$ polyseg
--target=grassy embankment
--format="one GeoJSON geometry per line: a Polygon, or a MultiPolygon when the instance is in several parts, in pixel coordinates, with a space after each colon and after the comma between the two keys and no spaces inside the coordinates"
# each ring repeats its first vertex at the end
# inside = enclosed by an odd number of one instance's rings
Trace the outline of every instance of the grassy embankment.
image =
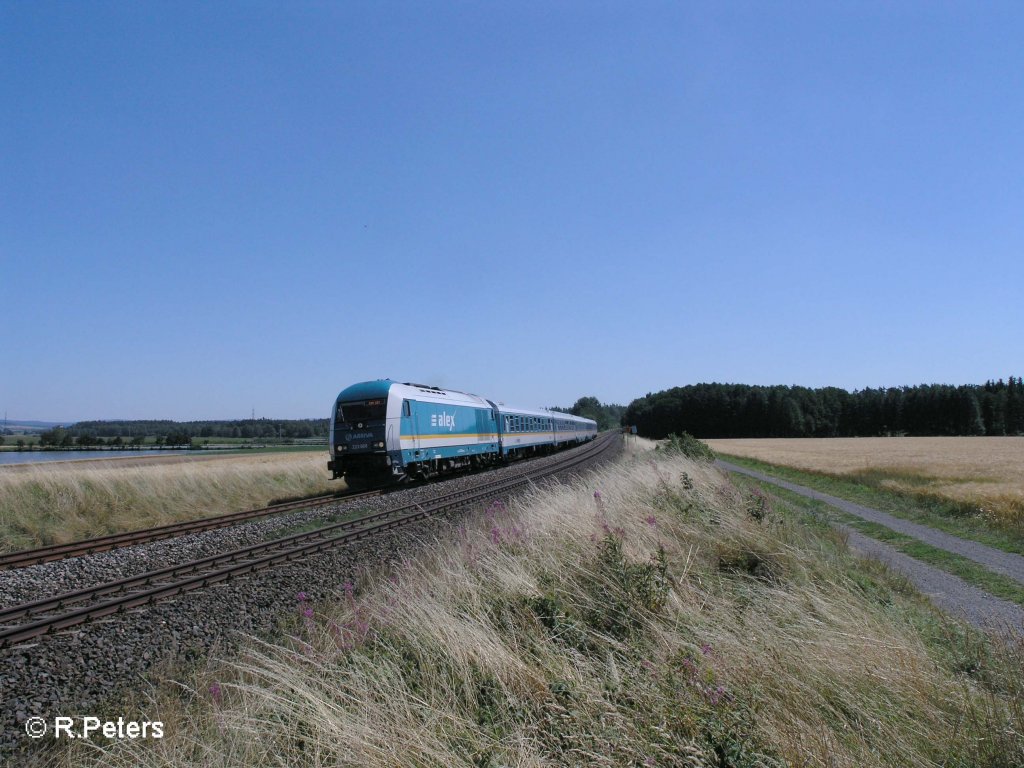
{"type": "Polygon", "coordinates": [[[1024,553],[1024,438],[868,438],[844,440],[708,440],[721,457],[742,465],[965,538],[1009,552],[1024,553]]]}
{"type": "Polygon", "coordinates": [[[326,452],[295,451],[224,457],[202,461],[179,461],[149,465],[119,466],[117,461],[61,464],[57,466],[43,464],[28,468],[0,468],[0,552],[69,541],[262,506],[272,501],[343,490],[344,484],[327,480],[326,452]]]}
{"type": "Polygon", "coordinates": [[[368,571],[355,587],[339,584],[337,603],[312,605],[299,593],[282,642],[253,642],[237,657],[209,660],[199,670],[174,677],[180,682],[139,694],[137,716],[164,722],[165,739],[72,746],[57,762],[108,766],[307,765],[408,766],[660,765],[669,766],[1004,766],[1024,764],[1024,648],[988,639],[937,613],[908,583],[876,563],[852,557],[838,532],[814,516],[742,489],[709,467],[659,452],[640,455],[575,484],[490,509],[390,572],[368,571]]]}

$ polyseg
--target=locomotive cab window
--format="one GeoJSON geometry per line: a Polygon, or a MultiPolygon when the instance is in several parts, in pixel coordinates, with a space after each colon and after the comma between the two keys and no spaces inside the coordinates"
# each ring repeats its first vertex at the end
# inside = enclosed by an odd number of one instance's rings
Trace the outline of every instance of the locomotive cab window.
{"type": "Polygon", "coordinates": [[[402,412],[403,416],[407,417],[411,416],[411,405],[409,400],[403,400],[402,412]]]}
{"type": "Polygon", "coordinates": [[[365,422],[384,419],[386,415],[386,399],[375,399],[366,401],[343,403],[339,405],[339,421],[347,423],[365,422]]]}

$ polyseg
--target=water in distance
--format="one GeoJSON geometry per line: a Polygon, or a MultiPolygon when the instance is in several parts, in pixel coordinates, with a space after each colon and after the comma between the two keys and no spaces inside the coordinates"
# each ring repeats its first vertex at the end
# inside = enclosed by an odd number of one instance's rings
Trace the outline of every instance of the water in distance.
{"type": "Polygon", "coordinates": [[[168,449],[170,450],[120,450],[54,451],[0,451],[0,465],[13,464],[38,463],[53,461],[73,461],[87,459],[102,459],[128,457],[138,457],[183,454],[196,454],[202,451],[168,449]]]}

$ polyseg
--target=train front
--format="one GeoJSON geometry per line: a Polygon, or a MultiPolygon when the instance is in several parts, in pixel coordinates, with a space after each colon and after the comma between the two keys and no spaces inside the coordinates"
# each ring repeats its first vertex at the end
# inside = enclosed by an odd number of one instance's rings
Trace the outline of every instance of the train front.
{"type": "Polygon", "coordinates": [[[383,486],[398,479],[403,475],[399,450],[391,454],[389,442],[397,442],[398,412],[389,420],[389,391],[393,382],[388,379],[355,384],[343,390],[336,399],[331,423],[330,440],[332,458],[328,463],[328,469],[333,472],[333,478],[343,477],[351,489],[383,486]]]}

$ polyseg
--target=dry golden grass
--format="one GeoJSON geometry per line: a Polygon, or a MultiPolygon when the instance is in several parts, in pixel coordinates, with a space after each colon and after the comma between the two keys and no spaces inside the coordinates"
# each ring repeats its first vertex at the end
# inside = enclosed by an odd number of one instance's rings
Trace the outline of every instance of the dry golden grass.
{"type": "Polygon", "coordinates": [[[866,438],[738,439],[705,441],[716,451],[809,471],[859,479],[871,475],[879,487],[905,493],[922,493],[993,511],[994,516],[1016,518],[1024,517],[1024,437],[897,437],[893,438],[866,438]]]}
{"type": "Polygon", "coordinates": [[[293,452],[221,457],[205,461],[182,461],[124,465],[115,460],[77,465],[73,462],[0,471],[0,552],[68,541],[262,506],[276,499],[324,493],[345,488],[343,484],[328,481],[325,452],[293,452]]]}
{"type": "Polygon", "coordinates": [[[706,465],[639,450],[634,459],[568,486],[535,494],[504,509],[496,506],[391,572],[368,571],[355,589],[341,587],[335,604],[310,605],[297,595],[290,637],[276,645],[253,640],[239,657],[219,659],[143,700],[140,716],[165,722],[162,741],[74,744],[55,761],[64,765],[127,766],[549,766],[553,765],[766,766],[1010,766],[1024,760],[1024,697],[1020,647],[992,645],[937,617],[903,581],[850,555],[838,534],[810,519],[771,509],[706,465]]]}

